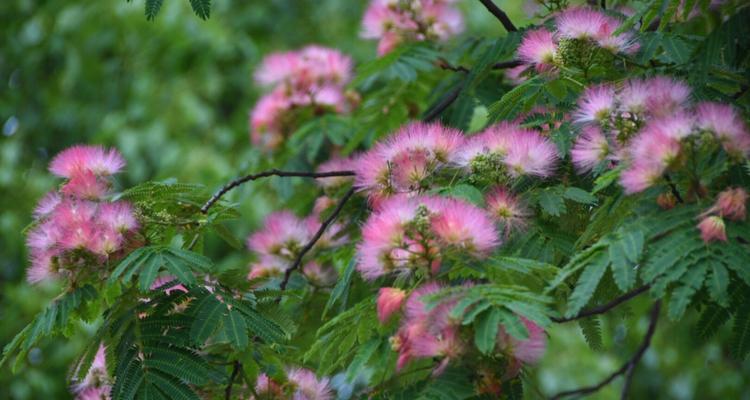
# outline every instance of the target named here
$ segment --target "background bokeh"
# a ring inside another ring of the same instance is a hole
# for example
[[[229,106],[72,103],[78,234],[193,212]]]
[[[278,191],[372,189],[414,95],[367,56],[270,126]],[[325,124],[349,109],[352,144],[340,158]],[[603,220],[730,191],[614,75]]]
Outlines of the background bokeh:
[[[125,187],[150,179],[172,179],[205,185],[209,191],[238,174],[269,165],[269,161],[248,143],[247,114],[261,91],[252,82],[252,70],[265,53],[316,43],[341,49],[361,62],[374,58],[376,44],[358,39],[359,24],[366,0],[334,0],[214,1],[211,18],[206,22],[193,15],[187,0],[167,0],[155,21],[145,20],[142,0],[4,0],[0,2],[0,299],[0,345],[7,343],[60,289],[52,286],[32,287],[25,283],[26,255],[22,231],[29,222],[36,200],[57,183],[45,170],[50,157],[62,149],[75,143],[94,143],[118,147],[129,162],[126,172],[119,176],[118,186]],[[750,363],[733,363],[719,343],[701,344],[693,338],[691,320],[670,326],[663,318],[654,345],[636,372],[634,398],[750,398]],[[605,340],[600,352],[588,348],[577,325],[556,327],[550,333],[551,344],[546,358],[530,379],[529,398],[597,381],[617,367],[634,350],[647,326],[645,319],[631,329],[615,315],[604,324]],[[66,380],[69,364],[94,328],[83,325],[72,337],[47,341],[29,354],[28,363],[15,375],[6,367],[0,368],[0,399],[69,399]],[[241,201],[242,218],[230,226],[241,238],[251,231],[286,191],[255,184],[232,193],[232,200]],[[468,36],[494,36],[502,34],[501,26],[474,0],[463,0]],[[247,263],[247,254],[209,239],[205,248],[214,259],[224,263]],[[529,20],[521,0],[497,1],[521,27]],[[619,313],[645,314],[646,301],[634,301],[632,308],[619,308]],[[617,384],[597,394],[596,398],[619,398]]]

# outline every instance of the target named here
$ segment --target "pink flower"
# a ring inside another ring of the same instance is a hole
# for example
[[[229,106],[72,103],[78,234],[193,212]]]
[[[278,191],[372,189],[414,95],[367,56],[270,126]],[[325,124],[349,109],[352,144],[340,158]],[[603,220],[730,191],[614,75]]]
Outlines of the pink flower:
[[[260,259],[258,262],[251,265],[248,275],[248,280],[252,280],[265,278],[282,276],[286,270],[285,261],[270,255],[261,255]]]
[[[378,317],[381,323],[385,323],[391,315],[399,310],[406,297],[406,292],[401,289],[395,288],[380,288],[377,300],[377,311]]]
[[[686,104],[689,98],[691,91],[689,87],[683,82],[664,76],[657,76],[646,81],[646,85],[648,89],[649,93],[646,103],[646,111],[652,115],[657,116],[667,116]]]
[[[327,287],[331,286],[336,282],[337,276],[336,270],[330,266],[323,266],[316,262],[312,261],[305,264],[302,269],[302,273],[308,281],[319,287]]]
[[[120,232],[108,227],[97,226],[91,234],[85,246],[91,252],[98,255],[107,256],[119,250],[124,242],[124,237]]]
[[[609,143],[599,128],[588,124],[583,130],[582,134],[578,137],[571,151],[571,155],[572,161],[577,170],[582,173],[591,171],[598,165],[608,157],[609,153]]]
[[[533,322],[521,316],[520,318],[524,324],[528,333],[527,339],[520,340],[508,334],[505,329],[501,329],[498,336],[500,346],[511,353],[513,357],[527,364],[533,364],[539,361],[542,357],[546,349],[547,340],[545,331]]]
[[[580,7],[573,7],[565,10],[556,17],[557,34],[562,38],[575,39],[593,39],[601,38],[603,34],[602,30],[609,31],[611,30],[606,26],[611,23],[606,15],[597,11],[591,9]]]
[[[283,390],[280,384],[272,379],[265,373],[262,373],[257,376],[256,381],[255,390],[256,394],[260,396],[260,399],[252,399],[254,400],[275,399],[281,399],[283,396]]]
[[[282,126],[281,117],[288,111],[291,106],[291,102],[286,96],[282,87],[264,96],[257,102],[255,107],[251,112],[250,116],[251,140],[254,145],[269,149],[277,148],[283,139]]]
[[[665,129],[665,125],[656,123],[647,125],[631,142],[628,148],[628,154],[635,164],[655,164],[663,168],[665,168],[676,159],[680,152],[681,148],[679,137],[674,137],[681,133],[678,131],[673,131]]]
[[[518,48],[518,53],[519,57],[523,62],[536,65],[538,71],[550,70],[554,65],[554,58],[557,51],[557,45],[553,39],[553,34],[544,28],[528,31],[525,35]]]
[[[469,167],[472,162],[480,156],[495,155],[501,157],[505,157],[508,153],[512,144],[512,137],[518,134],[520,128],[507,122],[503,122],[490,126],[480,133],[469,138],[462,147],[458,150],[455,158],[458,165],[464,167]]]
[[[249,249],[263,255],[277,255],[283,257],[291,258],[307,243],[310,238],[309,232],[304,222],[289,211],[278,211],[267,216],[262,229],[248,237],[247,244]]]
[[[99,212],[98,217],[100,223],[116,231],[122,232],[138,230],[139,224],[134,214],[132,206],[128,202],[120,201],[111,203],[102,203],[99,207]]]
[[[512,231],[522,229],[527,225],[527,220],[531,215],[527,208],[513,195],[507,189],[500,187],[496,187],[486,194],[485,199],[486,206],[489,213],[493,218],[502,224],[505,237],[508,237]]]
[[[29,233],[27,237],[26,243],[29,248],[35,251],[46,251],[56,248],[64,233],[60,226],[53,221],[47,220],[34,227]]]
[[[697,124],[700,129],[711,132],[722,144],[724,148],[730,155],[742,157],[750,156],[750,133],[745,123],[733,106],[724,104],[709,102],[704,102],[697,105]]]
[[[186,287],[179,283],[168,287],[164,287],[169,283],[176,280],[175,276],[171,275],[164,275],[157,277],[151,285],[149,289],[153,291],[159,289],[163,290],[168,296],[173,292],[177,291],[185,293],[189,292]]]
[[[37,218],[41,218],[49,216],[55,209],[59,205],[62,200],[61,196],[56,191],[51,191],[46,194],[38,203],[34,211],[34,216]]]
[[[714,241],[727,241],[727,239],[724,222],[722,218],[718,216],[707,216],[701,220],[697,227],[700,230],[702,239],[706,243],[710,243]]]
[[[63,185],[61,192],[66,195],[82,199],[97,200],[102,198],[107,194],[109,187],[108,182],[105,181],[97,177],[93,172],[87,171],[82,171],[71,178]]]
[[[49,171],[56,175],[65,178],[72,178],[76,175],[86,172],[90,172],[98,176],[112,175],[120,171],[125,166],[125,162],[120,153],[113,149],[108,149],[98,146],[91,146],[77,145],[64,150],[54,157],[50,164]]]
[[[457,199],[445,198],[439,198],[435,207],[435,213],[430,221],[432,230],[441,244],[451,247],[460,249],[475,257],[482,258],[486,256],[500,244],[499,235],[488,215],[482,210],[470,204]]]
[[[575,121],[580,123],[595,122],[602,123],[609,120],[610,114],[614,111],[615,99],[615,91],[613,87],[608,85],[598,85],[587,88],[579,100]]]
[[[33,251],[31,253],[31,264],[27,271],[27,281],[32,284],[39,283],[39,282],[52,280],[58,277],[57,273],[53,268],[53,257],[55,257],[55,252],[43,251],[39,252]]]
[[[620,176],[620,183],[625,189],[625,194],[632,194],[640,192],[657,183],[661,177],[666,167],[658,163],[646,162],[640,162],[642,163],[637,163],[622,172]]]
[[[108,394],[111,388],[106,366],[106,353],[104,345],[100,345],[88,372],[83,380],[73,385],[72,390],[76,395],[76,399],[89,400],[108,398]],[[105,397],[97,397],[99,396],[107,396]]]
[[[519,130],[510,137],[510,145],[506,156],[503,161],[512,177],[518,177],[522,175],[529,175],[541,177],[548,177],[552,175],[559,159],[557,153],[557,148],[550,140],[533,131]]]
[[[523,65],[519,65],[518,67],[510,68],[505,70],[505,77],[511,84],[515,85],[519,85],[528,80],[528,79],[524,74],[527,70],[529,66]]]
[[[300,368],[293,368],[287,371],[287,376],[289,383],[293,385],[294,389],[292,400],[334,400],[334,395],[330,385],[330,379],[326,377],[319,379],[315,376],[315,373],[309,370]]]
[[[746,219],[746,204],[748,197],[748,192],[741,188],[730,188],[723,191],[718,195],[715,204],[711,209],[722,217],[728,218],[729,220],[742,221]]]
[[[626,112],[636,114],[642,114],[648,112],[649,102],[651,94],[650,83],[641,79],[630,79],[625,81],[623,86],[619,93],[618,98],[621,109]]]

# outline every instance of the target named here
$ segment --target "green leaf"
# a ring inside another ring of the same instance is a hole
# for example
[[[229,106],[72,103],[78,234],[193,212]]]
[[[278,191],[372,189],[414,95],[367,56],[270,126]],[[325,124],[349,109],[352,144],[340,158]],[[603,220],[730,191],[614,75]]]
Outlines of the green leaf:
[[[163,258],[166,263],[167,270],[178,279],[181,283],[188,285],[195,285],[196,281],[195,277],[186,264],[182,262],[175,257],[171,257],[166,255]]]
[[[169,248],[168,251],[175,256],[180,259],[187,264],[205,272],[207,272],[211,270],[213,266],[213,262],[208,258],[204,256],[194,252],[182,249],[176,248]]]
[[[725,308],[715,305],[709,305],[702,313],[696,327],[696,333],[699,338],[708,339],[714,335],[722,325],[724,325],[731,317],[731,313]]]
[[[357,348],[357,352],[347,369],[347,379],[352,380],[360,373],[362,369],[367,363],[381,344],[380,338],[373,338]]]
[[[211,225],[212,230],[223,240],[228,244],[235,249],[240,250],[244,247],[241,241],[224,225],[220,223],[215,224]]]
[[[190,0],[191,7],[196,15],[205,20],[210,17],[211,4],[211,0]]]
[[[479,351],[484,354],[488,354],[492,352],[496,344],[500,320],[501,316],[497,309],[492,309],[489,311],[484,313],[480,316],[475,324],[475,330],[474,343]]]
[[[592,350],[599,351],[603,349],[603,343],[600,320],[597,316],[587,318],[583,318],[578,321],[582,333],[587,343]]]
[[[586,305],[596,289],[608,266],[608,258],[605,253],[598,253],[591,261],[581,274],[576,284],[575,288],[568,301],[568,308],[566,312],[566,317],[573,317]]]
[[[471,185],[465,184],[459,184],[448,188],[444,193],[451,197],[465,200],[475,205],[480,207],[484,205],[484,197],[481,191],[475,187]]]
[[[673,291],[669,304],[668,313],[669,318],[675,321],[681,318],[690,302],[693,295],[702,285],[708,268],[706,263],[700,263],[691,267],[680,281],[682,285]]]
[[[563,196],[568,199],[574,201],[578,203],[591,205],[596,204],[597,198],[591,194],[582,189],[574,187],[567,187],[563,193]]]
[[[242,350],[246,348],[248,344],[247,326],[244,317],[237,310],[230,310],[227,317],[224,320],[224,327],[225,333],[232,343],[234,348],[238,350]]]
[[[724,307],[728,306],[729,302],[727,290],[729,283],[729,275],[727,270],[720,262],[713,260],[709,262],[710,268],[710,274],[708,288],[709,293],[712,299]]]
[[[202,299],[196,309],[195,318],[190,330],[190,336],[192,341],[197,344],[203,344],[213,333],[218,327],[220,321],[221,321],[226,310],[226,306],[220,302],[210,293]]]
[[[154,372],[149,374],[149,379],[164,393],[168,394],[169,398],[175,400],[200,400],[200,397],[188,386],[181,383],[173,378],[170,377],[159,372]]]
[[[499,313],[500,317],[500,322],[508,333],[513,337],[519,340],[525,340],[529,337],[529,333],[524,322],[515,314],[502,309],[494,309]]]
[[[539,203],[542,208],[544,212],[551,216],[559,216],[566,211],[565,203],[563,198],[558,191],[549,189],[545,189],[538,192],[539,199]]]
[[[750,303],[744,302],[737,311],[734,318],[734,323],[732,331],[732,336],[730,340],[731,349],[733,357],[738,360],[744,361],[750,351]]]
[[[154,253],[156,254],[152,254],[144,264],[144,266],[141,270],[139,277],[139,287],[142,292],[146,292],[149,291],[151,286],[156,278],[159,270],[162,266],[164,262],[163,257],[158,253]]]
[[[109,281],[111,283],[115,282],[119,277],[128,271],[135,268],[144,262],[146,257],[150,256],[153,251],[152,247],[141,247],[132,252],[120,262],[110,276]],[[130,276],[132,276],[131,272]]]
[[[342,299],[342,306],[345,306],[352,278],[353,277],[356,265],[356,257],[352,256],[345,269],[342,276],[331,291],[331,294],[327,302],[323,312],[323,317],[324,319],[330,309],[338,300]]]
[[[614,239],[609,246],[609,256],[614,279],[616,284],[621,291],[625,292],[632,288],[636,281],[636,274],[635,265],[638,261],[643,250],[644,238],[643,232],[637,229],[624,232],[618,232]]]
[[[160,11],[163,1],[164,0],[145,0],[145,15],[148,21],[152,21]]]

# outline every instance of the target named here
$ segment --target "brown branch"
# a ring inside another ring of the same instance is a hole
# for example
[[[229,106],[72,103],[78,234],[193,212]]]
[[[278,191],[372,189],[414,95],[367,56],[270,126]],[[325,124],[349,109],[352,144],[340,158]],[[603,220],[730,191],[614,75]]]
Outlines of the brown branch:
[[[634,355],[616,371],[600,382],[598,384],[573,390],[565,391],[559,393],[550,398],[553,400],[561,399],[570,396],[575,396],[579,397],[588,395],[596,392],[611,382],[620,375],[624,375],[625,379],[624,386],[621,395],[621,399],[626,399],[633,376],[633,371],[650,345],[656,328],[660,310],[661,302],[657,301],[652,307],[650,313],[650,320],[648,329],[639,347]]]
[[[226,400],[230,400],[232,397],[232,390],[234,382],[242,367],[241,363],[239,361],[235,361],[231,375],[229,379],[229,381],[225,390],[225,398]]]
[[[509,32],[514,32],[518,30],[513,23],[512,23],[507,14],[494,4],[493,0],[479,0],[491,14],[492,13],[501,23],[505,29]]]
[[[524,65],[524,62],[520,60],[510,60],[512,61],[500,62],[499,62],[493,65],[493,69],[495,70],[502,69],[507,69],[514,68],[519,66]]]
[[[334,221],[340,213],[347,202],[355,192],[355,188],[352,188],[347,191],[329,217],[323,221],[319,229],[311,239],[301,250],[298,254],[292,265],[288,268],[285,271],[284,277],[279,287],[280,291],[284,291],[290,279],[292,273],[299,268],[305,255],[309,252],[316,243],[322,236],[325,231]],[[280,301],[280,296],[276,301]]]
[[[463,82],[454,87],[451,91],[446,94],[436,106],[426,112],[422,119],[423,121],[428,122],[435,120],[438,117],[458,98],[464,86]]]
[[[671,192],[679,203],[684,203],[684,201],[679,192],[675,184],[672,180],[669,174],[665,174],[665,178],[670,188]]]
[[[451,63],[444,59],[439,59],[436,64],[441,68],[447,70],[456,72],[469,73],[472,71],[468,68],[460,65],[456,66],[452,65]],[[524,65],[524,62],[520,60],[509,60],[511,61],[499,62],[494,64],[491,69],[495,70],[508,69]]]
[[[551,318],[552,321],[558,323],[563,323],[588,317],[605,313],[619,305],[637,296],[650,289],[650,285],[645,285],[629,292],[603,305],[584,310],[572,317],[562,318]]]
[[[212,195],[212,197],[200,208],[201,212],[205,214],[220,198],[233,189],[249,181],[253,181],[258,179],[272,176],[287,177],[303,177],[316,179],[321,178],[331,177],[352,176],[356,174],[352,171],[339,171],[317,172],[291,171],[283,171],[277,169],[273,169],[254,174],[238,178],[228,183]]]

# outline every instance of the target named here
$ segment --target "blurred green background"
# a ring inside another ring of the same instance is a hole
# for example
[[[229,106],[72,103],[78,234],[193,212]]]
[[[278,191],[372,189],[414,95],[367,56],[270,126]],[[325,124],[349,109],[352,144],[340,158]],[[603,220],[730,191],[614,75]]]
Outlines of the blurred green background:
[[[108,0],[2,0],[0,6],[0,203],[0,345],[5,345],[60,289],[52,286],[31,287],[25,283],[26,256],[22,229],[29,223],[36,200],[57,183],[45,170],[49,159],[62,149],[75,143],[95,143],[118,147],[130,164],[117,180],[120,188],[151,179],[169,179],[202,184],[211,190],[234,176],[269,164],[263,154],[249,146],[246,115],[260,93],[252,81],[252,69],[266,53],[316,43],[341,49],[361,62],[374,58],[376,44],[358,39],[359,24],[366,0],[334,0],[214,1],[211,18],[206,22],[194,16],[186,0],[167,0],[155,21],[145,20],[142,1]],[[634,398],[750,398],[750,365],[733,364],[720,345],[699,345],[692,337],[689,321],[671,327],[662,321],[655,339],[659,352],[649,351],[636,373]],[[550,332],[551,346],[540,368],[531,375],[529,398],[597,381],[616,368],[633,351],[646,327],[645,319],[630,332],[620,316],[608,320],[602,353],[589,350],[576,325],[557,327]],[[69,399],[66,383],[67,367],[94,327],[81,326],[80,332],[69,339],[52,340],[29,353],[28,362],[15,376],[7,367],[0,368],[0,399]],[[273,204],[273,191],[257,191],[259,185],[248,185],[230,196],[241,201],[242,219],[231,226],[241,238],[251,231]],[[494,36],[502,34],[502,28],[477,1],[463,0],[460,4],[467,18],[465,35]],[[205,247],[212,257],[227,263],[245,263],[248,255],[209,240]],[[521,26],[528,21],[522,1],[496,1]],[[595,398],[618,398],[619,386],[615,385],[599,393]],[[632,313],[645,313],[636,301]]]

